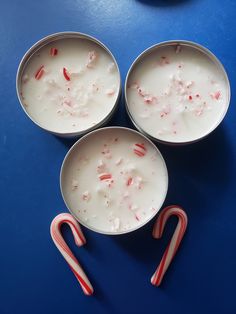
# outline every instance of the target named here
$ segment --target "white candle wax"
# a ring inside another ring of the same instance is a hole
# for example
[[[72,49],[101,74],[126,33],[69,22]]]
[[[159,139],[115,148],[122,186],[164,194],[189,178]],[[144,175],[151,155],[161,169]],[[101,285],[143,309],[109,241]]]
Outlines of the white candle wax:
[[[168,184],[168,178],[165,163],[161,155],[154,145],[144,137],[136,132],[128,129],[115,127],[102,129],[88,135],[76,144],[68,154],[63,165],[61,175],[61,186],[64,199],[68,207],[78,219],[82,223],[95,231],[107,233],[118,233],[127,232],[135,229],[149,221],[157,212],[160,208],[165,198]]]
[[[85,131],[90,128],[103,121],[109,114],[112,110],[117,100],[120,86],[120,78],[118,69],[111,55],[102,47],[96,43],[85,38],[64,38],[55,40],[39,49],[29,60],[24,69],[21,80],[21,88],[20,93],[24,108],[32,119],[42,127],[50,131],[61,134],[67,134]]]
[[[129,112],[137,125],[145,132],[153,137],[164,141],[177,143],[194,141],[208,134],[217,126],[224,116],[228,106],[229,100],[229,88],[227,79],[225,74],[221,67],[207,55],[195,48],[182,45],[170,45],[158,47],[142,56],[134,65],[127,80],[126,94]]]

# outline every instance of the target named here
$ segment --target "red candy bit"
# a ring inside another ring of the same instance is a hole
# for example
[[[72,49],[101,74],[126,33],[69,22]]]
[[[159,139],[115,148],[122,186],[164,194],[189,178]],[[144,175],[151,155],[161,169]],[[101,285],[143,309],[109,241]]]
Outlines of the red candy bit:
[[[140,221],[140,219],[136,213],[135,215],[135,219],[138,221]]]
[[[37,71],[35,74],[35,79],[38,80],[42,77],[45,72],[44,67],[44,65],[42,65]]]
[[[191,95],[190,94],[189,99],[191,101],[193,99]]]
[[[215,99],[218,100],[219,99],[221,95],[220,91],[217,91],[214,96],[215,96]]]
[[[129,178],[128,179],[126,185],[129,186],[132,184],[133,180],[131,177]]]
[[[134,153],[140,157],[146,156],[145,155],[147,150],[142,142],[141,144],[137,143],[136,143],[134,146],[134,150],[133,148]]]
[[[52,56],[56,56],[58,53],[58,49],[57,48],[53,48],[53,46],[50,50],[50,55]]]
[[[137,143],[134,145],[140,148],[145,151],[146,151],[146,149],[144,145],[144,143],[138,144],[140,143]]]
[[[134,149],[134,153],[140,157],[142,157],[146,154],[136,149]]]
[[[110,180],[112,177],[112,175],[108,173],[107,174],[103,174],[99,176],[99,178],[101,181],[106,180]]]
[[[70,81],[70,76],[69,76],[66,68],[64,66],[63,70],[63,74],[66,80],[69,81]]]

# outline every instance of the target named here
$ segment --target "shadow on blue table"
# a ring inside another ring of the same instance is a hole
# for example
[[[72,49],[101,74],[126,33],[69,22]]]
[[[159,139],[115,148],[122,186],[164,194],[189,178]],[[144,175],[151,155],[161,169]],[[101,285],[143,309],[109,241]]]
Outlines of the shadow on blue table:
[[[138,2],[142,2],[140,3],[146,4],[151,6],[162,7],[172,6],[184,3],[190,1],[188,0],[135,0]]]
[[[169,175],[169,191],[164,206],[173,204],[177,204],[183,207],[188,215],[189,221],[189,226],[191,226],[191,221],[194,221],[192,228],[188,228],[187,233],[182,242],[188,241],[187,246],[191,246],[189,235],[191,232],[200,232],[195,230],[199,220],[211,221],[211,218],[220,211],[224,210],[220,204],[219,199],[222,194],[229,186],[233,175],[232,170],[233,160],[232,145],[228,140],[226,132],[222,123],[210,136],[198,143],[180,147],[172,147],[158,144],[167,164]],[[130,255],[140,262],[146,265],[145,267],[150,270],[150,276],[159,262],[170,239],[174,231],[177,219],[173,217],[168,222],[165,228],[164,234],[161,240],[156,240],[152,238],[152,229],[155,219],[139,230],[126,235],[111,238],[116,244],[121,246]],[[216,197],[212,199],[205,197],[208,192]],[[165,283],[161,286],[165,288]],[[178,258],[179,254],[175,257]]]

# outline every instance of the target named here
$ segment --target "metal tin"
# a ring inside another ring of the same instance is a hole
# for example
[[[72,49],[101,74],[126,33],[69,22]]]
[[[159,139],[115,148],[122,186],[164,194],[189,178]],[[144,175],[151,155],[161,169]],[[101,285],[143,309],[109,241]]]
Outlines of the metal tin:
[[[106,127],[95,130],[85,135],[78,140],[70,149],[67,153],[62,163],[61,169],[60,172],[60,186],[61,194],[66,206],[70,212],[79,223],[91,230],[98,233],[109,235],[119,235],[129,233],[138,229],[142,227],[152,220],[159,211],[161,208],[166,198],[167,193],[168,189],[168,172],[165,161],[162,155],[158,149],[152,141],[144,135],[135,130],[129,128],[118,126],[113,126],[111,127]],[[163,162],[163,165],[165,169],[167,183],[166,181],[166,190],[159,208],[156,209],[148,220],[141,224],[135,228],[128,230],[117,232],[104,232],[100,230],[98,230],[86,224],[77,217],[73,211],[69,206],[66,199],[63,188],[64,184],[63,180],[64,172],[66,168],[66,165],[70,156],[70,155],[77,147],[82,142],[87,141],[90,136],[98,132],[100,132],[106,130],[108,131],[106,132],[110,132],[110,130],[121,130],[119,129],[127,130],[125,131],[135,133],[144,138],[144,140],[148,141],[152,147],[156,150]]]
[[[172,146],[179,146],[193,143],[197,142],[206,137],[211,133],[217,128],[224,118],[227,112],[230,102],[230,96],[231,94],[230,89],[230,85],[228,77],[226,72],[222,64],[216,56],[209,50],[203,46],[194,42],[190,41],[182,40],[171,40],[169,41],[165,41],[154,45],[148,48],[141,53],[134,61],[130,67],[126,76],[125,84],[124,88],[125,102],[126,110],[134,126],[142,133],[148,137],[155,142],[158,142]],[[165,141],[151,135],[144,131],[140,125],[136,122],[129,109],[129,106],[127,98],[127,92],[129,76],[136,65],[141,61],[143,57],[147,55],[153,51],[165,46],[186,46],[199,51],[211,59],[223,75],[226,83],[227,89],[227,102],[225,106],[225,111],[221,118],[215,126],[206,134],[200,137],[195,140],[183,142],[177,142]]]
[[[83,33],[77,32],[58,32],[60,33],[55,33],[47,36],[43,38],[37,42],[26,52],[21,61],[18,68],[16,78],[16,89],[18,98],[22,108],[28,117],[38,126],[42,129],[60,137],[69,137],[67,138],[75,137],[79,137],[87,133],[108,123],[115,111],[119,102],[121,94],[121,78],[119,68],[115,58],[109,49],[101,42],[97,39],[89,35]],[[86,39],[97,44],[102,48],[109,54],[117,68],[118,73],[119,77],[119,90],[112,109],[106,117],[101,121],[95,125],[85,130],[68,133],[59,133],[43,127],[36,121],[31,117],[25,108],[20,91],[21,89],[21,78],[25,68],[29,60],[38,50],[52,42],[65,38],[71,38]]]

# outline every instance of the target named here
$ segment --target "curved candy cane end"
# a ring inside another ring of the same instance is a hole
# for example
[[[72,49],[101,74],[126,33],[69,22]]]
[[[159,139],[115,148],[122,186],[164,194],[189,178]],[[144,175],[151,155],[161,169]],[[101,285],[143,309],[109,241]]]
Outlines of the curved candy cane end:
[[[155,272],[151,278],[150,283],[151,281],[151,284],[155,286],[155,282],[154,278],[155,276]]]
[[[69,214],[65,213],[64,214],[60,214],[55,217],[52,221],[50,227],[50,233],[53,241],[67,262],[69,266],[79,282],[83,291],[85,295],[92,295],[94,290],[89,280],[81,267],[79,263],[64,240],[60,229],[62,224],[68,224],[71,230],[74,237],[75,242],[77,246],[81,246],[85,244],[86,240],[83,234],[79,224],[73,216]]]
[[[83,236],[83,240],[81,241],[77,241],[77,239],[75,240],[75,244],[79,247],[81,247],[86,244],[86,240],[83,235],[81,232],[82,237]]]
[[[176,205],[172,205],[164,208],[161,212],[154,225],[153,230],[153,234],[152,232],[154,238],[161,238],[166,223],[171,216],[177,216],[178,220],[178,224],[177,225],[174,233],[166,249],[161,261],[151,279],[151,283],[156,286],[160,285],[163,277],[175,255],[181,242],[187,227],[188,220],[185,212],[180,206]]]
[[[155,280],[155,272],[151,278],[151,284],[154,286],[160,286],[160,283],[162,282],[157,282],[159,281]]]
[[[94,290],[92,286],[91,289],[85,293],[87,296],[92,296],[94,294]]]

